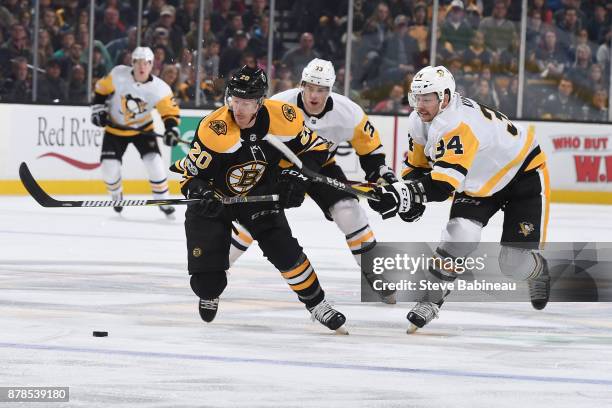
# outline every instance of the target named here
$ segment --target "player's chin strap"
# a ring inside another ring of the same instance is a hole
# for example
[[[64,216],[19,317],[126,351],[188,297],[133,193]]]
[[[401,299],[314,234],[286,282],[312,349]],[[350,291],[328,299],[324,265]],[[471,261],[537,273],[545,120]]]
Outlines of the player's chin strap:
[[[374,201],[380,201],[380,197],[371,191],[364,191],[347,183],[330,177],[324,176],[311,170],[304,166],[302,162],[295,153],[288,148],[282,141],[272,135],[268,134],[262,139],[265,140],[278,150],[304,174],[314,182],[324,184],[336,189],[347,192],[354,195],[361,196]]]

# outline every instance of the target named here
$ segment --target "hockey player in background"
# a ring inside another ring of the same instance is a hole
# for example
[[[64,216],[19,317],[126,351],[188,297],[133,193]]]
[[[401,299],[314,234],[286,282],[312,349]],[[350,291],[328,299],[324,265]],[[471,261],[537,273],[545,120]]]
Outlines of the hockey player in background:
[[[154,198],[161,199],[169,197],[166,167],[163,162],[156,137],[144,132],[153,132],[153,118],[151,114],[153,109],[157,109],[164,123],[165,129],[163,140],[166,145],[173,146],[178,143],[180,114],[179,108],[174,99],[172,91],[166,83],[152,74],[153,53],[149,47],[137,47],[132,53],[132,66],[118,65],[106,76],[96,83],[91,118],[92,124],[105,128],[101,156],[101,166],[104,182],[113,200],[121,200],[123,196],[121,169],[123,156],[129,144],[133,143],[139,152],[146,168]],[[160,210],[169,216],[176,210],[171,206],[159,206]],[[115,211],[120,213],[123,207],[114,207]]]
[[[369,205],[385,219],[398,214],[406,221],[415,221],[423,214],[426,202],[446,200],[454,193],[450,216],[434,255],[444,258],[460,258],[469,255],[479,244],[482,229],[497,211],[504,210],[504,218],[499,265],[503,273],[514,278],[527,281],[532,305],[536,309],[543,309],[549,300],[550,280],[546,260],[536,251],[545,241],[549,210],[549,178],[544,155],[539,146],[532,129],[526,130],[514,124],[503,114],[455,92],[455,83],[452,74],[443,66],[423,68],[415,75],[409,96],[410,103],[416,109],[409,117],[409,149],[403,181],[376,188],[375,192],[382,198],[379,202],[368,200]],[[438,294],[434,302],[419,302],[407,315],[410,325],[408,331],[412,332],[426,325],[437,315],[449,291]],[[436,282],[452,282],[457,278],[453,270],[429,268],[429,279]]]
[[[215,318],[219,305],[219,297],[227,286],[226,272],[229,267],[229,254],[231,242],[232,220],[245,226],[258,241],[265,257],[276,267],[303,304],[315,319],[330,329],[345,334],[345,317],[328,304],[315,272],[298,241],[293,237],[283,209],[300,205],[303,201],[308,181],[294,168],[280,169],[279,163],[284,156],[263,138],[267,135],[278,138],[310,167],[318,169],[327,157],[328,144],[305,126],[302,114],[295,105],[265,98],[268,86],[266,75],[262,70],[244,66],[230,78],[226,91],[226,105],[211,113],[199,123],[189,155],[178,163],[184,166],[184,177],[181,188],[186,197],[200,199],[199,204],[187,207],[185,224],[188,250],[188,266],[191,288],[199,298],[199,314],[204,321],[210,322]],[[279,203],[267,202],[253,202],[223,207],[217,196],[245,196],[275,193],[280,195]]]
[[[306,126],[315,131],[321,137],[330,142],[329,154],[320,170],[320,174],[343,181],[347,179],[342,169],[335,161],[335,155],[339,145],[347,141],[356,152],[367,181],[375,183],[380,181],[391,184],[398,181],[392,169],[386,165],[385,156],[378,132],[360,106],[344,96],[331,91],[336,78],[334,67],[330,61],[315,58],[303,69],[300,87],[288,90],[270,97],[271,99],[288,102],[297,105],[304,116]],[[333,188],[323,184],[311,184],[307,192],[322,210],[328,220],[334,221],[345,236],[347,244],[358,264],[361,265],[361,255],[373,249],[376,244],[375,236],[369,225],[367,217],[356,196]],[[232,263],[247,250],[253,240],[248,231],[237,225],[236,232],[232,238],[232,251],[229,258]],[[378,292],[385,303],[395,303],[395,292],[388,290]],[[370,284],[377,279],[381,279],[381,275],[365,274]]]

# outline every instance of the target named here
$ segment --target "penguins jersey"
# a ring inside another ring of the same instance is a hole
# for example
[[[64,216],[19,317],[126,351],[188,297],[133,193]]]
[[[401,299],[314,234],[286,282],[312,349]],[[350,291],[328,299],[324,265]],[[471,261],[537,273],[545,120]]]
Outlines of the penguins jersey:
[[[271,99],[288,102],[298,106],[305,116],[305,125],[315,131],[319,136],[330,142],[330,152],[327,163],[333,162],[333,158],[340,143],[349,142],[360,157],[361,166],[367,175],[377,170],[381,166],[385,164],[385,158],[379,134],[361,107],[345,96],[332,92],[328,98],[324,109],[319,115],[309,116],[305,110],[300,89],[296,88],[273,95]]]
[[[532,170],[544,164],[545,157],[538,144],[532,127],[527,131],[520,126],[514,124],[503,114],[468,98],[455,94],[448,107],[436,116],[431,123],[424,123],[414,110],[409,117],[409,150],[405,163],[407,167],[401,175],[405,177],[411,170],[427,168],[431,170],[431,179],[450,193],[454,190],[476,197],[490,196],[503,188],[521,171]]]
[[[299,155],[307,167],[318,168],[326,159],[328,152],[328,143],[316,135],[316,133],[304,126],[304,119],[299,109],[294,105],[267,99],[259,110],[254,124],[251,128],[240,129],[233,119],[232,113],[227,106],[221,107],[200,121],[188,155],[171,166],[171,170],[184,173],[181,188],[195,176],[209,181],[219,195],[227,197],[254,194],[270,194],[276,181],[276,175],[284,155],[262,138],[268,134],[281,140],[295,153]]]
[[[132,74],[132,67],[120,65],[113,68],[109,74],[97,82],[95,88],[96,102],[105,97],[109,107],[109,114],[111,122],[120,126],[113,127],[112,124],[105,127],[106,132],[120,136],[135,136],[141,131],[153,131],[153,118],[151,114],[153,109],[157,109],[164,122],[174,121],[176,126],[179,122],[180,111],[170,88],[164,81],[153,75],[144,83],[136,82]],[[130,127],[136,130],[126,130],[117,128]]]

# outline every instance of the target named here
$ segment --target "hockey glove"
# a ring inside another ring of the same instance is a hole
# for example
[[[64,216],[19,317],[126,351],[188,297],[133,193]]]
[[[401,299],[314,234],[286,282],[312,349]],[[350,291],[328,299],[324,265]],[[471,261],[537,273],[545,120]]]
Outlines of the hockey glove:
[[[392,169],[385,165],[382,165],[375,171],[366,176],[366,180],[370,182],[381,184],[392,184],[398,181],[396,176]]]
[[[108,118],[108,111],[106,105],[102,104],[96,104],[91,106],[91,120],[92,124],[98,127],[103,127],[109,124],[110,122]]]
[[[216,196],[210,185],[206,181],[196,178],[192,178],[187,184],[183,192],[187,199],[199,199],[199,202],[190,206],[196,215],[207,218],[213,218],[219,215],[223,209],[223,204]]]
[[[279,203],[282,208],[286,208],[299,207],[304,201],[306,192],[310,184],[310,179],[304,175],[295,167],[284,169],[280,172],[275,189],[279,196]]]
[[[396,215],[408,213],[413,205],[425,202],[423,189],[421,183],[405,183],[402,181],[389,185],[377,187],[373,190],[374,194],[379,195],[380,201],[367,200],[372,209],[380,213],[383,219],[387,219]]]
[[[179,129],[176,127],[171,127],[173,128],[169,128],[164,132],[163,139],[164,144],[168,146],[175,146],[178,144],[179,138]]]

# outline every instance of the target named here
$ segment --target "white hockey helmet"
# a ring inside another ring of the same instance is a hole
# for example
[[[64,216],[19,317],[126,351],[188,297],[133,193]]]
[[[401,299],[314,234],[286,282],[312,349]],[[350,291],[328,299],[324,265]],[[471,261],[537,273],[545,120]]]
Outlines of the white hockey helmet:
[[[132,63],[137,60],[142,59],[143,59],[148,62],[153,62],[154,56],[153,51],[148,47],[137,47],[133,50],[132,55]]]
[[[302,72],[301,83],[309,83],[329,88],[330,92],[336,80],[335,70],[331,61],[315,58],[309,62]]]
[[[412,107],[416,109],[416,95],[421,95],[431,93],[436,93],[440,102],[440,111],[443,102],[445,93],[448,92],[451,99],[455,92],[456,87],[454,78],[450,71],[443,66],[427,66],[419,71],[414,77],[411,86],[411,90],[408,95],[409,102]]]

